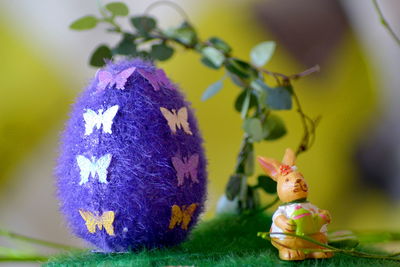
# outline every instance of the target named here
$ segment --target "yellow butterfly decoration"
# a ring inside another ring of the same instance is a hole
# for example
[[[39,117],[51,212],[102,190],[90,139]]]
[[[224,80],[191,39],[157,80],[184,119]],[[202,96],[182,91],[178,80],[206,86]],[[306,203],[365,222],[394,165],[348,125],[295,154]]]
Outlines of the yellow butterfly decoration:
[[[188,121],[188,112],[186,107],[181,107],[178,111],[177,113],[175,109],[172,109],[171,111],[163,107],[160,107],[160,110],[164,117],[167,121],[170,128],[173,134],[176,134],[177,129],[179,129],[183,128],[184,132],[187,134],[192,135]]]
[[[169,229],[174,229],[176,225],[181,225],[182,230],[187,230],[193,214],[197,208],[197,204],[193,203],[187,207],[186,205],[182,206],[182,208],[177,205],[173,205],[171,209],[172,213],[169,226]]]
[[[112,211],[108,211],[104,212],[101,216],[97,216],[90,212],[89,211],[79,210],[80,216],[84,219],[86,223],[85,223],[87,228],[90,233],[95,233],[96,231],[96,225],[101,231],[104,225],[104,227],[108,235],[113,236],[115,235],[114,232],[113,224],[115,216],[114,212]]]

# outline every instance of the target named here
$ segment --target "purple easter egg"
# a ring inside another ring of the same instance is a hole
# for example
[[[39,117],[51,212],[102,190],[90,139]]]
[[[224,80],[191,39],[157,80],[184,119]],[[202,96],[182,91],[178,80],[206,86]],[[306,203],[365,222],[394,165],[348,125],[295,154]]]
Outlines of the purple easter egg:
[[[96,76],[78,99],[74,105],[62,137],[61,149],[56,170],[58,195],[62,212],[65,216],[71,230],[77,235],[105,252],[122,252],[144,248],[153,248],[176,245],[185,240],[204,208],[207,182],[206,161],[201,138],[196,119],[190,106],[176,85],[172,84],[163,71],[140,59],[111,63],[97,72]]]

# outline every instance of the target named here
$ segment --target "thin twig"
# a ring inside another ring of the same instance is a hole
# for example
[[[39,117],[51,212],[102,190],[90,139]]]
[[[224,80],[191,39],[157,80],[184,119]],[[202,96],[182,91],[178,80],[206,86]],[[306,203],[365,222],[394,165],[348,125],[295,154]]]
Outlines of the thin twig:
[[[235,168],[235,174],[239,174],[241,166],[243,166],[244,163],[249,155],[248,150],[248,146],[252,144],[251,143],[247,134],[245,134],[242,140],[242,141],[239,153],[237,158],[237,162]],[[239,192],[239,199],[243,205],[241,206],[246,205],[247,201],[247,176],[244,174],[242,174],[242,179]]]
[[[104,17],[102,21],[108,23],[114,27],[111,31],[117,33],[126,33],[124,32],[123,32],[120,26],[114,21],[113,17]]]
[[[303,125],[304,133],[299,145],[296,151],[297,156],[302,153],[306,151],[313,145],[315,138],[315,130],[320,118],[319,116],[316,120],[313,120],[308,116],[304,113],[298,97],[295,91],[293,90],[292,94],[296,104],[298,113],[299,113],[302,125]],[[302,72],[288,76],[284,74],[279,73],[270,71],[262,68],[256,68],[260,71],[273,77],[277,80],[278,84],[291,85],[291,80],[296,80],[303,77],[320,71],[319,65],[316,65]],[[282,82],[278,79],[281,78]]]
[[[303,125],[304,133],[299,145],[296,151],[296,156],[297,156],[308,149],[308,145],[310,136],[310,134],[307,123],[307,116],[304,112],[301,105],[298,97],[295,91],[293,90],[292,94],[296,104],[298,113],[299,113],[302,125]]]
[[[379,5],[377,0],[372,0],[372,1],[374,5],[375,9],[377,12],[379,16],[379,18],[383,26],[387,29],[389,33],[392,37],[397,43],[400,47],[400,39],[396,34],[393,29],[385,18]]]
[[[27,255],[25,256],[0,256],[0,262],[45,262],[49,260],[49,256],[41,255]]]
[[[266,69],[262,68],[256,68],[260,71],[266,74],[275,78],[275,79],[280,78],[282,78],[284,80],[290,80],[289,76],[279,73],[270,71]],[[279,83],[279,80],[278,81]]]
[[[379,255],[375,254],[371,254],[359,251],[353,250],[341,249],[319,242],[312,238],[307,236],[303,236],[290,233],[267,232],[266,232],[263,232],[260,236],[265,239],[270,240],[271,240],[270,234],[271,235],[283,235],[300,238],[309,242],[317,245],[323,248],[331,250],[333,252],[346,254],[352,256],[367,258],[382,259],[389,260],[400,261],[400,258],[397,258],[397,254]],[[321,249],[322,252],[325,249]]]
[[[101,0],[97,0],[96,2],[100,13],[103,17],[107,17],[107,15],[105,11],[101,2]]]
[[[255,68],[258,70],[266,74],[275,78],[275,79],[280,78],[282,78],[284,82],[287,82],[291,80],[296,80],[303,77],[307,76],[320,71],[320,66],[318,65],[316,65],[299,73],[290,75],[288,76],[284,74],[267,70],[268,69],[260,68]]]
[[[278,203],[280,199],[279,200],[279,196],[277,196],[273,201],[262,208],[261,207],[260,211],[264,211],[272,207],[273,206],[277,203]]]
[[[320,71],[320,66],[318,65],[316,65],[310,68],[305,70],[305,71],[295,74],[289,76],[289,79],[292,80],[296,80],[302,77],[304,77]]]
[[[26,242],[48,247],[59,249],[68,250],[79,250],[80,248],[75,247],[67,245],[65,245],[49,241],[42,240],[35,238],[12,232],[2,229],[0,229],[0,236],[2,236],[13,239],[20,240]]]
[[[159,0],[161,1],[157,1],[151,4],[145,9],[144,14],[147,15],[149,14],[151,10],[159,6],[163,5],[168,6],[172,8],[176,11],[183,17],[185,21],[190,22],[189,17],[188,15],[183,8],[174,2],[166,0]]]

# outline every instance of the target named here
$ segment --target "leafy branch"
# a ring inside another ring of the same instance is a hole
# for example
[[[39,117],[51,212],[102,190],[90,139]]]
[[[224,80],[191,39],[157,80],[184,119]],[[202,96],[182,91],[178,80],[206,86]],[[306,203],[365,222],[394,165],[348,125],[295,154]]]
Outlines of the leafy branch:
[[[103,67],[106,60],[112,60],[117,57],[141,57],[148,60],[157,61],[164,61],[170,59],[179,47],[199,53],[202,64],[211,69],[225,69],[225,75],[219,80],[208,87],[203,94],[202,99],[204,101],[211,98],[223,89],[226,77],[230,79],[241,90],[235,101],[235,109],[239,112],[243,122],[242,127],[244,132],[235,167],[226,187],[226,195],[229,200],[238,198],[240,211],[259,209],[258,188],[269,194],[276,194],[276,183],[264,175],[258,176],[256,185],[252,186],[248,185],[248,178],[254,175],[254,144],[264,141],[272,141],[283,137],[286,133],[285,124],[275,111],[292,110],[294,102],[302,124],[304,133],[297,150],[297,154],[307,151],[312,145],[315,138],[315,130],[318,124],[319,118],[313,119],[305,113],[298,96],[292,86],[292,82],[306,76],[319,71],[319,67],[315,66],[300,73],[289,75],[271,71],[264,68],[274,54],[276,44],[271,41],[265,41],[255,46],[250,52],[250,61],[238,58],[234,56],[232,47],[225,41],[218,37],[211,37],[205,40],[201,40],[184,10],[174,3],[169,1],[160,1],[152,4],[146,10],[144,15],[129,17],[131,27],[127,30],[123,29],[115,20],[119,17],[127,17],[129,13],[128,7],[123,2],[115,2],[99,7],[101,16],[97,17],[93,15],[86,16],[77,20],[71,24],[70,28],[76,30],[86,30],[94,28],[101,23],[107,25],[107,31],[121,36],[121,40],[112,47],[102,44],[95,49],[90,60],[91,65],[97,67]],[[174,8],[184,19],[183,24],[167,29],[160,29],[156,19],[147,14],[159,5],[167,5]],[[276,85],[270,86],[265,81],[266,76],[274,78]]]

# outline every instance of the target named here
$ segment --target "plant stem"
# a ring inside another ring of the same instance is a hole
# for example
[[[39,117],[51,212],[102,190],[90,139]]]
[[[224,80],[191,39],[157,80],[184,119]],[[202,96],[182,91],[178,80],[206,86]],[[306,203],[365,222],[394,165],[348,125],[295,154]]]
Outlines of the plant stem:
[[[276,197],[273,201],[262,208],[261,207],[261,211],[264,211],[270,208],[275,205],[275,204],[279,202],[279,200],[280,200],[278,196],[276,196]]]
[[[294,74],[290,76],[289,77],[290,80],[296,80],[302,77],[304,77],[320,71],[320,66],[318,65],[316,65],[310,68],[305,70],[305,71],[295,74]]]
[[[101,2],[101,0],[97,0],[96,3],[97,1],[97,5],[100,13],[104,18],[108,16],[107,15],[105,11]]]
[[[111,31],[113,32],[120,33],[124,33],[119,25],[115,22],[113,17],[104,17],[102,21],[108,23],[114,27]]]
[[[307,147],[307,143],[309,136],[308,128],[306,120],[305,115],[304,113],[298,97],[294,90],[293,91],[293,97],[295,101],[297,108],[298,113],[299,113],[302,125],[303,125],[304,133],[299,145],[296,151],[296,156],[305,151],[306,151]]]
[[[301,105],[298,97],[295,91],[293,90],[292,94],[296,104],[297,108],[297,112],[299,113],[301,122],[303,126],[304,131],[303,136],[298,147],[296,151],[296,156],[308,150],[312,144],[314,140],[315,127],[319,119],[315,121],[314,121],[305,114]],[[310,127],[307,123],[307,120],[311,125]]]
[[[184,21],[189,21],[189,17],[187,13],[186,13],[184,9],[174,2],[166,0],[159,0],[161,1],[157,1],[151,4],[145,9],[144,14],[146,15],[150,13],[150,11],[158,6],[159,6],[163,5],[172,7],[175,10],[186,20]]]
[[[303,77],[307,76],[320,71],[320,66],[318,65],[316,65],[299,73],[293,74],[289,76],[286,75],[281,73],[269,71],[269,70],[262,68],[255,68],[258,70],[270,76],[274,77],[277,81],[279,84],[280,82],[279,78],[280,78],[284,81],[282,82],[290,82],[290,80],[296,80]]]
[[[396,34],[393,29],[385,18],[379,5],[377,0],[372,0],[372,1],[374,5],[375,9],[379,16],[379,18],[383,26],[387,29],[389,33],[399,46],[400,46],[400,39]]]
[[[240,203],[241,201],[241,207],[245,209],[247,209],[247,176],[243,176],[242,179],[240,187],[239,198]]]
[[[0,229],[0,236],[2,236],[13,239],[20,240],[26,242],[35,244],[47,247],[56,248],[54,249],[73,250],[79,250],[80,248],[75,247],[61,244],[53,242],[41,240],[36,238],[30,237],[20,234],[15,233],[2,229]]]
[[[0,262],[45,262],[49,260],[49,256],[41,255],[27,255],[25,256],[8,256],[6,257],[0,256]]]
[[[246,161],[249,154],[247,150],[249,145],[250,145],[249,138],[246,134],[242,140],[235,168],[235,174],[239,174],[242,176],[242,180],[240,185],[239,198],[242,207],[245,207],[247,202],[247,176],[243,173],[246,171],[241,170],[245,161]]]
[[[298,235],[290,233],[289,233],[264,232],[266,233],[262,233],[261,237],[265,239],[271,240],[270,235],[277,234],[281,235],[285,235],[299,238],[305,240],[309,242],[317,245],[323,248],[328,249],[333,252],[346,254],[352,256],[367,258],[381,259],[388,260],[400,261],[400,258],[395,257],[399,254],[397,254],[379,255],[366,253],[364,252],[358,251],[351,249],[350,250],[346,249],[340,249],[317,241],[307,236]],[[319,250],[324,252],[324,249]]]

